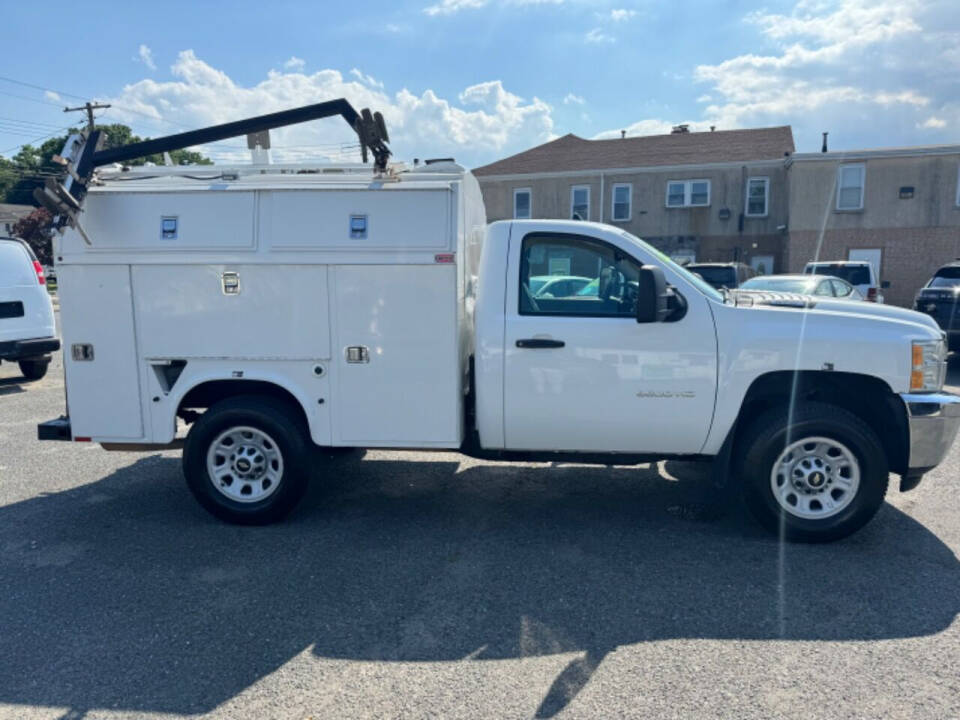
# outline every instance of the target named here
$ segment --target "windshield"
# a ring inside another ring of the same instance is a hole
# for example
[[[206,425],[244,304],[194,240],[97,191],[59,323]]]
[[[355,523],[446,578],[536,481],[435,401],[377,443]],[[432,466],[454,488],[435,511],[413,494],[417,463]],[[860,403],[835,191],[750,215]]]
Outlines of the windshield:
[[[933,277],[928,286],[932,288],[955,288],[960,287],[960,267],[955,268],[946,268],[941,270]]]
[[[703,294],[719,303],[723,301],[723,295],[703,279],[697,276],[678,264],[665,254],[639,238],[625,231],[621,231],[621,235],[630,241],[637,244],[659,260],[663,266],[678,274]]]
[[[708,283],[715,287],[725,286],[732,287],[736,284],[736,274],[734,268],[718,266],[690,265],[686,269],[699,275]]]
[[[741,290],[765,290],[781,292],[790,292],[804,294],[808,294],[812,293],[817,284],[817,281],[808,279],[798,278],[778,278],[774,276],[765,276],[749,279],[741,285]]]
[[[862,265],[851,265],[828,263],[811,263],[806,266],[805,270],[806,274],[817,274],[828,275],[841,278],[853,285],[867,285],[871,284],[870,274],[868,266]]]

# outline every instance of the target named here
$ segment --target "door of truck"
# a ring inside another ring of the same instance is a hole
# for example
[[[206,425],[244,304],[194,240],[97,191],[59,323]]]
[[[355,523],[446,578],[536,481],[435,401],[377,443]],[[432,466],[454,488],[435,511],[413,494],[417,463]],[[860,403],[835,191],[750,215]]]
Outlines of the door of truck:
[[[712,420],[716,390],[717,342],[712,315],[706,298],[691,286],[681,288],[689,309],[680,321],[643,324],[635,320],[635,291],[639,266],[657,260],[618,233],[565,234],[548,228],[538,232],[515,224],[509,244],[504,350],[504,424],[507,449],[673,453],[698,453],[704,445]],[[570,268],[569,274],[591,278],[591,282],[571,297],[558,297],[529,291],[528,277],[546,275],[551,264]]]

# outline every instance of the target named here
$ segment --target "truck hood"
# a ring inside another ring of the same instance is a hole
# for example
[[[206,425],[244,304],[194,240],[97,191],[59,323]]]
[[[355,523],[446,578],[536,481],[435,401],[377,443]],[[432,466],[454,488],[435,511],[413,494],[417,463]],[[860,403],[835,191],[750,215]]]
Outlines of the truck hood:
[[[895,306],[864,301],[834,299],[789,293],[747,291],[737,290],[727,295],[727,302],[739,307],[776,307],[793,308],[821,313],[832,313],[908,323],[930,329],[939,336],[942,332],[935,320],[926,314]]]

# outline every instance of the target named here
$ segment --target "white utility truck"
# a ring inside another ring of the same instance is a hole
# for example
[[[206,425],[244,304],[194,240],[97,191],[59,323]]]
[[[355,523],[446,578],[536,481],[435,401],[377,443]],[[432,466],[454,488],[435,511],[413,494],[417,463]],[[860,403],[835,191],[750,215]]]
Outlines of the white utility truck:
[[[377,158],[375,166],[111,167],[113,161],[226,136],[187,134],[111,150],[89,150],[95,135],[74,137],[63,154],[68,179],[37,194],[59,215],[55,254],[60,286],[68,415],[39,426],[40,438],[98,442],[108,449],[184,448],[183,465],[189,488],[206,509],[229,522],[262,523],[278,520],[302,498],[309,477],[322,475],[313,447],[454,449],[479,457],[620,463],[675,457],[714,459],[713,481],[738,488],[761,523],[793,540],[820,541],[843,537],[865,524],[882,504],[891,471],[907,491],[944,458],[960,426],[960,398],[943,392],[946,352],[943,333],[930,318],[912,310],[780,294],[722,294],[638,238],[613,226],[576,221],[526,220],[487,224],[479,185],[470,173],[447,159],[418,166],[387,165],[386,130],[366,113],[352,123]],[[589,279],[567,295],[531,293],[530,279],[556,274]],[[278,120],[265,121],[233,124],[231,131],[258,132]]]

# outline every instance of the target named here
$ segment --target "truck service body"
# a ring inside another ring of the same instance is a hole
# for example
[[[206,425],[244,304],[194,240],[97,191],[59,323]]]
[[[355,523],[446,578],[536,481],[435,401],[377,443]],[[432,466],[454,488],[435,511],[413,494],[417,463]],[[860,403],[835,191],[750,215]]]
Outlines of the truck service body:
[[[78,227],[66,227],[54,246],[60,285],[68,416],[40,426],[41,439],[93,440],[113,450],[171,446],[187,437],[183,464],[190,488],[207,509],[232,522],[268,522],[283,516],[301,496],[310,460],[304,446],[459,449],[476,454],[534,453],[617,463],[622,456],[717,457],[715,478],[734,477],[757,516],[771,528],[785,517],[787,537],[812,541],[838,538],[860,528],[882,503],[889,471],[901,474],[905,490],[943,459],[960,426],[960,401],[942,390],[946,353],[941,330],[923,314],[884,306],[772,294],[718,292],[636,237],[611,226],[577,221],[521,220],[486,224],[483,200],[474,176],[450,160],[415,167],[309,166],[114,168],[101,171],[86,193]],[[584,276],[594,281],[569,298],[531,297],[528,278],[546,274]]]

